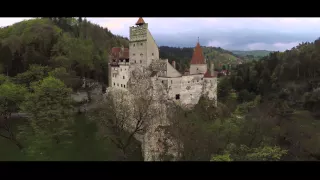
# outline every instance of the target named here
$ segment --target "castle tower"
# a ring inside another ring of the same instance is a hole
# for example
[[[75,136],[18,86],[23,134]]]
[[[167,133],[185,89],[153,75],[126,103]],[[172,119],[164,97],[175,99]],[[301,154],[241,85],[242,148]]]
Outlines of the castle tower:
[[[202,74],[206,73],[207,69],[207,64],[206,64],[204,56],[203,51],[200,45],[199,40],[198,41],[194,50],[194,51],[190,64],[190,74]]]
[[[130,52],[129,57],[130,61],[130,65],[145,67],[149,66],[151,64],[152,60],[158,60],[159,58],[159,51],[158,47],[153,38],[149,30],[148,29],[148,24],[140,17],[136,23],[135,26],[130,27],[130,43],[129,41]]]

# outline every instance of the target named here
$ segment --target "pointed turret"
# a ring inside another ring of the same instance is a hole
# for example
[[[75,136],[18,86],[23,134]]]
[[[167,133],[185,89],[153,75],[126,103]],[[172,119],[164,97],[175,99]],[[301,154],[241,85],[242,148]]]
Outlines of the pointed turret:
[[[199,43],[199,42],[198,40],[196,47],[195,47],[191,62],[191,64],[205,64],[205,59],[203,53],[203,51]]]
[[[141,25],[145,24],[145,23],[142,17],[139,17],[138,22],[137,20],[136,25],[140,26]]]

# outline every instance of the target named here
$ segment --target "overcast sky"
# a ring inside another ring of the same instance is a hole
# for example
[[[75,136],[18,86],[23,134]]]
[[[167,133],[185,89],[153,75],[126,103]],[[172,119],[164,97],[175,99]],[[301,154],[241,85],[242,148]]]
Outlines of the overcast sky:
[[[144,18],[145,22],[149,24],[150,30],[159,46],[194,47],[199,36],[201,46],[210,46],[221,47],[230,50],[277,50],[281,51],[292,48],[301,42],[309,41],[313,41],[320,36],[320,18]],[[138,18],[87,18],[92,22],[110,29],[112,33],[128,37],[129,33],[129,26],[134,25]],[[6,26],[28,18],[0,18],[0,26]]]

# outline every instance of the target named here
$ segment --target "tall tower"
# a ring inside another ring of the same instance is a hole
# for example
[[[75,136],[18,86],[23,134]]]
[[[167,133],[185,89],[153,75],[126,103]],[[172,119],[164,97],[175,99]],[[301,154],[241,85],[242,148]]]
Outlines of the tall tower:
[[[195,48],[194,49],[193,55],[190,64],[190,74],[204,74],[207,70],[207,64],[206,64],[202,48],[200,47],[199,38]]]
[[[130,61],[130,65],[145,67],[149,66],[151,64],[152,60],[156,60],[159,59],[159,52],[158,47],[155,42],[151,34],[148,29],[148,24],[140,17],[136,23],[135,26],[130,27],[130,43],[129,41],[130,52],[129,57]]]

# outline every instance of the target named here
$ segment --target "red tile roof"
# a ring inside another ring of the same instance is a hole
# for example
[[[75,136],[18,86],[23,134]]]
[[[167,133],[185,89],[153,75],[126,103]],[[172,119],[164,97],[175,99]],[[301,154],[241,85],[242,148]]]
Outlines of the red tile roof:
[[[123,49],[120,47],[113,47],[111,51],[111,58],[114,59],[129,59],[129,49],[127,48],[123,48]]]
[[[145,24],[145,23],[142,17],[139,17],[138,22],[137,20],[136,25],[140,25]]]
[[[205,64],[205,60],[202,49],[199,43],[199,41],[196,46],[191,60],[191,64]]]

